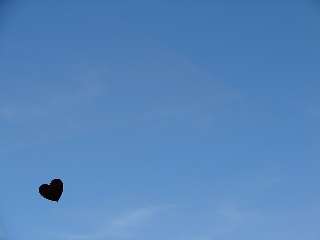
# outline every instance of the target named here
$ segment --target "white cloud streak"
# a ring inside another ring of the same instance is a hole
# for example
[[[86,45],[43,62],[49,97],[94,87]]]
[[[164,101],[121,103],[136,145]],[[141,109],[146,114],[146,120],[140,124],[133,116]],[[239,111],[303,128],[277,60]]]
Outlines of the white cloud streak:
[[[217,210],[215,214],[215,220],[207,226],[205,231],[202,234],[208,239],[223,239],[227,238],[234,232],[240,229],[244,226],[252,224],[255,218],[256,214],[254,212],[242,209],[236,204],[233,202],[225,201],[218,204]]]
[[[141,228],[145,228],[152,227],[150,222],[155,218],[159,217],[163,212],[168,210],[174,207],[173,205],[166,205],[162,206],[157,206],[141,208],[127,211],[126,213],[116,217],[112,219],[105,219],[101,221],[103,222],[98,222],[97,218],[91,219],[91,223],[95,222],[95,225],[99,226],[96,231],[87,234],[83,234],[63,233],[57,235],[60,239],[69,240],[82,240],[105,239],[106,237],[110,237],[113,239],[127,239],[134,236],[138,234]]]
[[[50,80],[49,84],[39,79],[31,81],[34,85],[29,87],[34,94],[33,101],[14,96],[11,102],[3,97],[0,112],[0,118],[4,124],[9,124],[6,142],[2,144],[3,151],[10,151],[49,142],[76,135],[92,132],[97,132],[114,126],[125,125],[171,116],[179,120],[190,122],[196,126],[204,126],[206,122],[210,125],[210,114],[199,116],[197,110],[238,100],[244,97],[241,93],[216,78],[210,73],[180,54],[146,38],[145,43],[145,48],[132,49],[132,58],[121,61],[106,60],[106,64],[102,63],[105,67],[91,67],[82,63],[83,68],[77,72],[71,69],[79,69],[78,64],[73,64],[69,73],[70,79],[62,83],[62,89],[67,87],[68,91],[61,91]],[[39,86],[46,91],[46,94],[37,90]],[[12,134],[18,126],[20,130]],[[63,73],[59,78],[65,78]],[[47,76],[52,78],[57,76]]]
[[[48,93],[45,99],[39,99],[35,102],[24,102],[13,104],[2,104],[0,111],[0,118],[6,121],[25,124],[29,122],[39,118],[61,113],[69,111],[77,107],[81,107],[83,102],[91,99],[95,99],[106,93],[106,89],[103,87],[102,80],[102,76],[99,76],[100,69],[88,69],[86,74],[78,81],[73,82],[74,86],[73,91],[65,92],[58,92],[59,89],[54,89],[53,93]],[[80,86],[76,86],[80,84]]]

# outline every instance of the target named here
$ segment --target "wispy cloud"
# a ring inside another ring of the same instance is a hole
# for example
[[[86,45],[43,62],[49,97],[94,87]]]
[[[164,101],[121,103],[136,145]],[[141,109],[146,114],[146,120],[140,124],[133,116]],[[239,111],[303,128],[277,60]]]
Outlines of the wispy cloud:
[[[95,222],[95,225],[99,226],[96,230],[89,233],[80,234],[68,233],[64,233],[56,234],[60,239],[71,240],[84,240],[103,239],[107,237],[111,237],[114,239],[126,239],[134,236],[139,234],[139,230],[150,227],[152,227],[151,221],[160,216],[163,212],[168,210],[174,207],[173,205],[164,205],[162,206],[154,206],[135,209],[129,210],[125,213],[115,217],[111,219],[102,219],[95,218],[91,219],[91,224]],[[88,221],[88,219],[85,220]]]
[[[106,228],[102,230],[101,234],[103,235],[108,234],[106,235],[111,235],[115,237],[126,238],[133,236],[136,232],[141,226],[146,226],[149,220],[150,220],[158,214],[172,207],[173,206],[162,206],[158,207],[150,207],[139,209],[137,209],[127,213],[124,215],[114,220],[107,224]]]
[[[6,141],[3,145],[4,151],[10,151],[48,142],[80,134],[105,130],[110,127],[129,124],[167,117],[188,122],[197,127],[211,124],[212,116],[205,111],[201,113],[201,109],[243,99],[244,95],[213,76],[213,74],[207,71],[193,61],[147,37],[143,40],[144,34],[136,33],[139,40],[138,47],[130,50],[130,58],[126,58],[120,61],[106,60],[106,64],[98,63],[104,67],[92,67],[85,64],[79,64],[84,68],[78,71],[73,70],[81,68],[76,64],[70,64],[71,70],[66,71],[70,78],[56,87],[52,81],[48,82],[37,79],[30,81],[36,86],[28,86],[34,94],[29,100],[13,96],[12,102],[7,100],[11,97],[1,98],[0,117],[4,124],[8,124]],[[47,78],[67,78],[62,73]],[[123,55],[127,54],[126,50],[118,49]],[[16,125],[21,129],[15,133]],[[38,87],[46,91],[41,93]],[[17,80],[16,85],[23,85]],[[20,91],[24,92],[21,86]]]
[[[229,222],[234,223],[238,222],[242,220],[248,216],[248,212],[238,210],[235,205],[231,203],[222,203],[219,207],[218,212],[221,217],[225,219]]]
[[[252,224],[256,215],[253,211],[242,209],[239,205],[234,202],[228,201],[223,201],[217,205],[217,210],[214,217],[215,220],[210,224],[208,226],[204,233],[205,236],[211,239],[221,239],[227,238],[234,232],[240,229],[244,226]]]
[[[156,212],[159,211],[159,208],[145,208],[143,209],[139,209],[127,214],[124,216],[118,219],[115,220],[110,224],[116,228],[124,228],[137,225],[151,216]]]
[[[59,114],[63,112],[71,111],[77,107],[80,107],[84,102],[98,97],[106,93],[106,89],[103,87],[102,78],[98,73],[102,71],[98,69],[87,69],[84,75],[77,81],[72,81],[73,86],[74,84],[73,90],[67,91],[59,91],[59,88],[48,92],[44,98],[38,98],[37,101],[24,101],[17,103],[11,103],[1,104],[0,113],[1,119],[11,122],[22,123],[24,124],[42,117],[51,116],[54,114]]]

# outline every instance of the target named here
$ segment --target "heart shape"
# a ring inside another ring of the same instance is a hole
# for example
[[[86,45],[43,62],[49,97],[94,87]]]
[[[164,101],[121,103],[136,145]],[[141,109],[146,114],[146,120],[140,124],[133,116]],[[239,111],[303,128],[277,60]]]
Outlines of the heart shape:
[[[59,179],[53,179],[50,184],[51,185],[46,184],[42,184],[39,188],[39,193],[45,198],[49,200],[58,202],[62,194],[63,190],[63,182]]]

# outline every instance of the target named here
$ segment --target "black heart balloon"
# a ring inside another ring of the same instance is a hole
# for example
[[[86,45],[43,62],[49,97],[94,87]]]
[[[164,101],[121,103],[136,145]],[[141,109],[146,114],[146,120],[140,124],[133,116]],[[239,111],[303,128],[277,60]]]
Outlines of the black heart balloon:
[[[45,198],[49,200],[58,202],[62,194],[63,190],[63,182],[59,179],[53,179],[50,184],[51,185],[46,184],[42,184],[39,188],[39,193]]]

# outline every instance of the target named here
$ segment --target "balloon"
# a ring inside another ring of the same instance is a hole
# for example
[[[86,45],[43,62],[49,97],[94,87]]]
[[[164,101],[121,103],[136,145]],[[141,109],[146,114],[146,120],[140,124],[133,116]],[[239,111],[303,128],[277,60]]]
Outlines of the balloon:
[[[39,188],[39,193],[45,198],[49,200],[58,202],[62,194],[63,190],[63,182],[59,179],[53,179],[50,184],[51,185],[46,184],[42,184]]]

